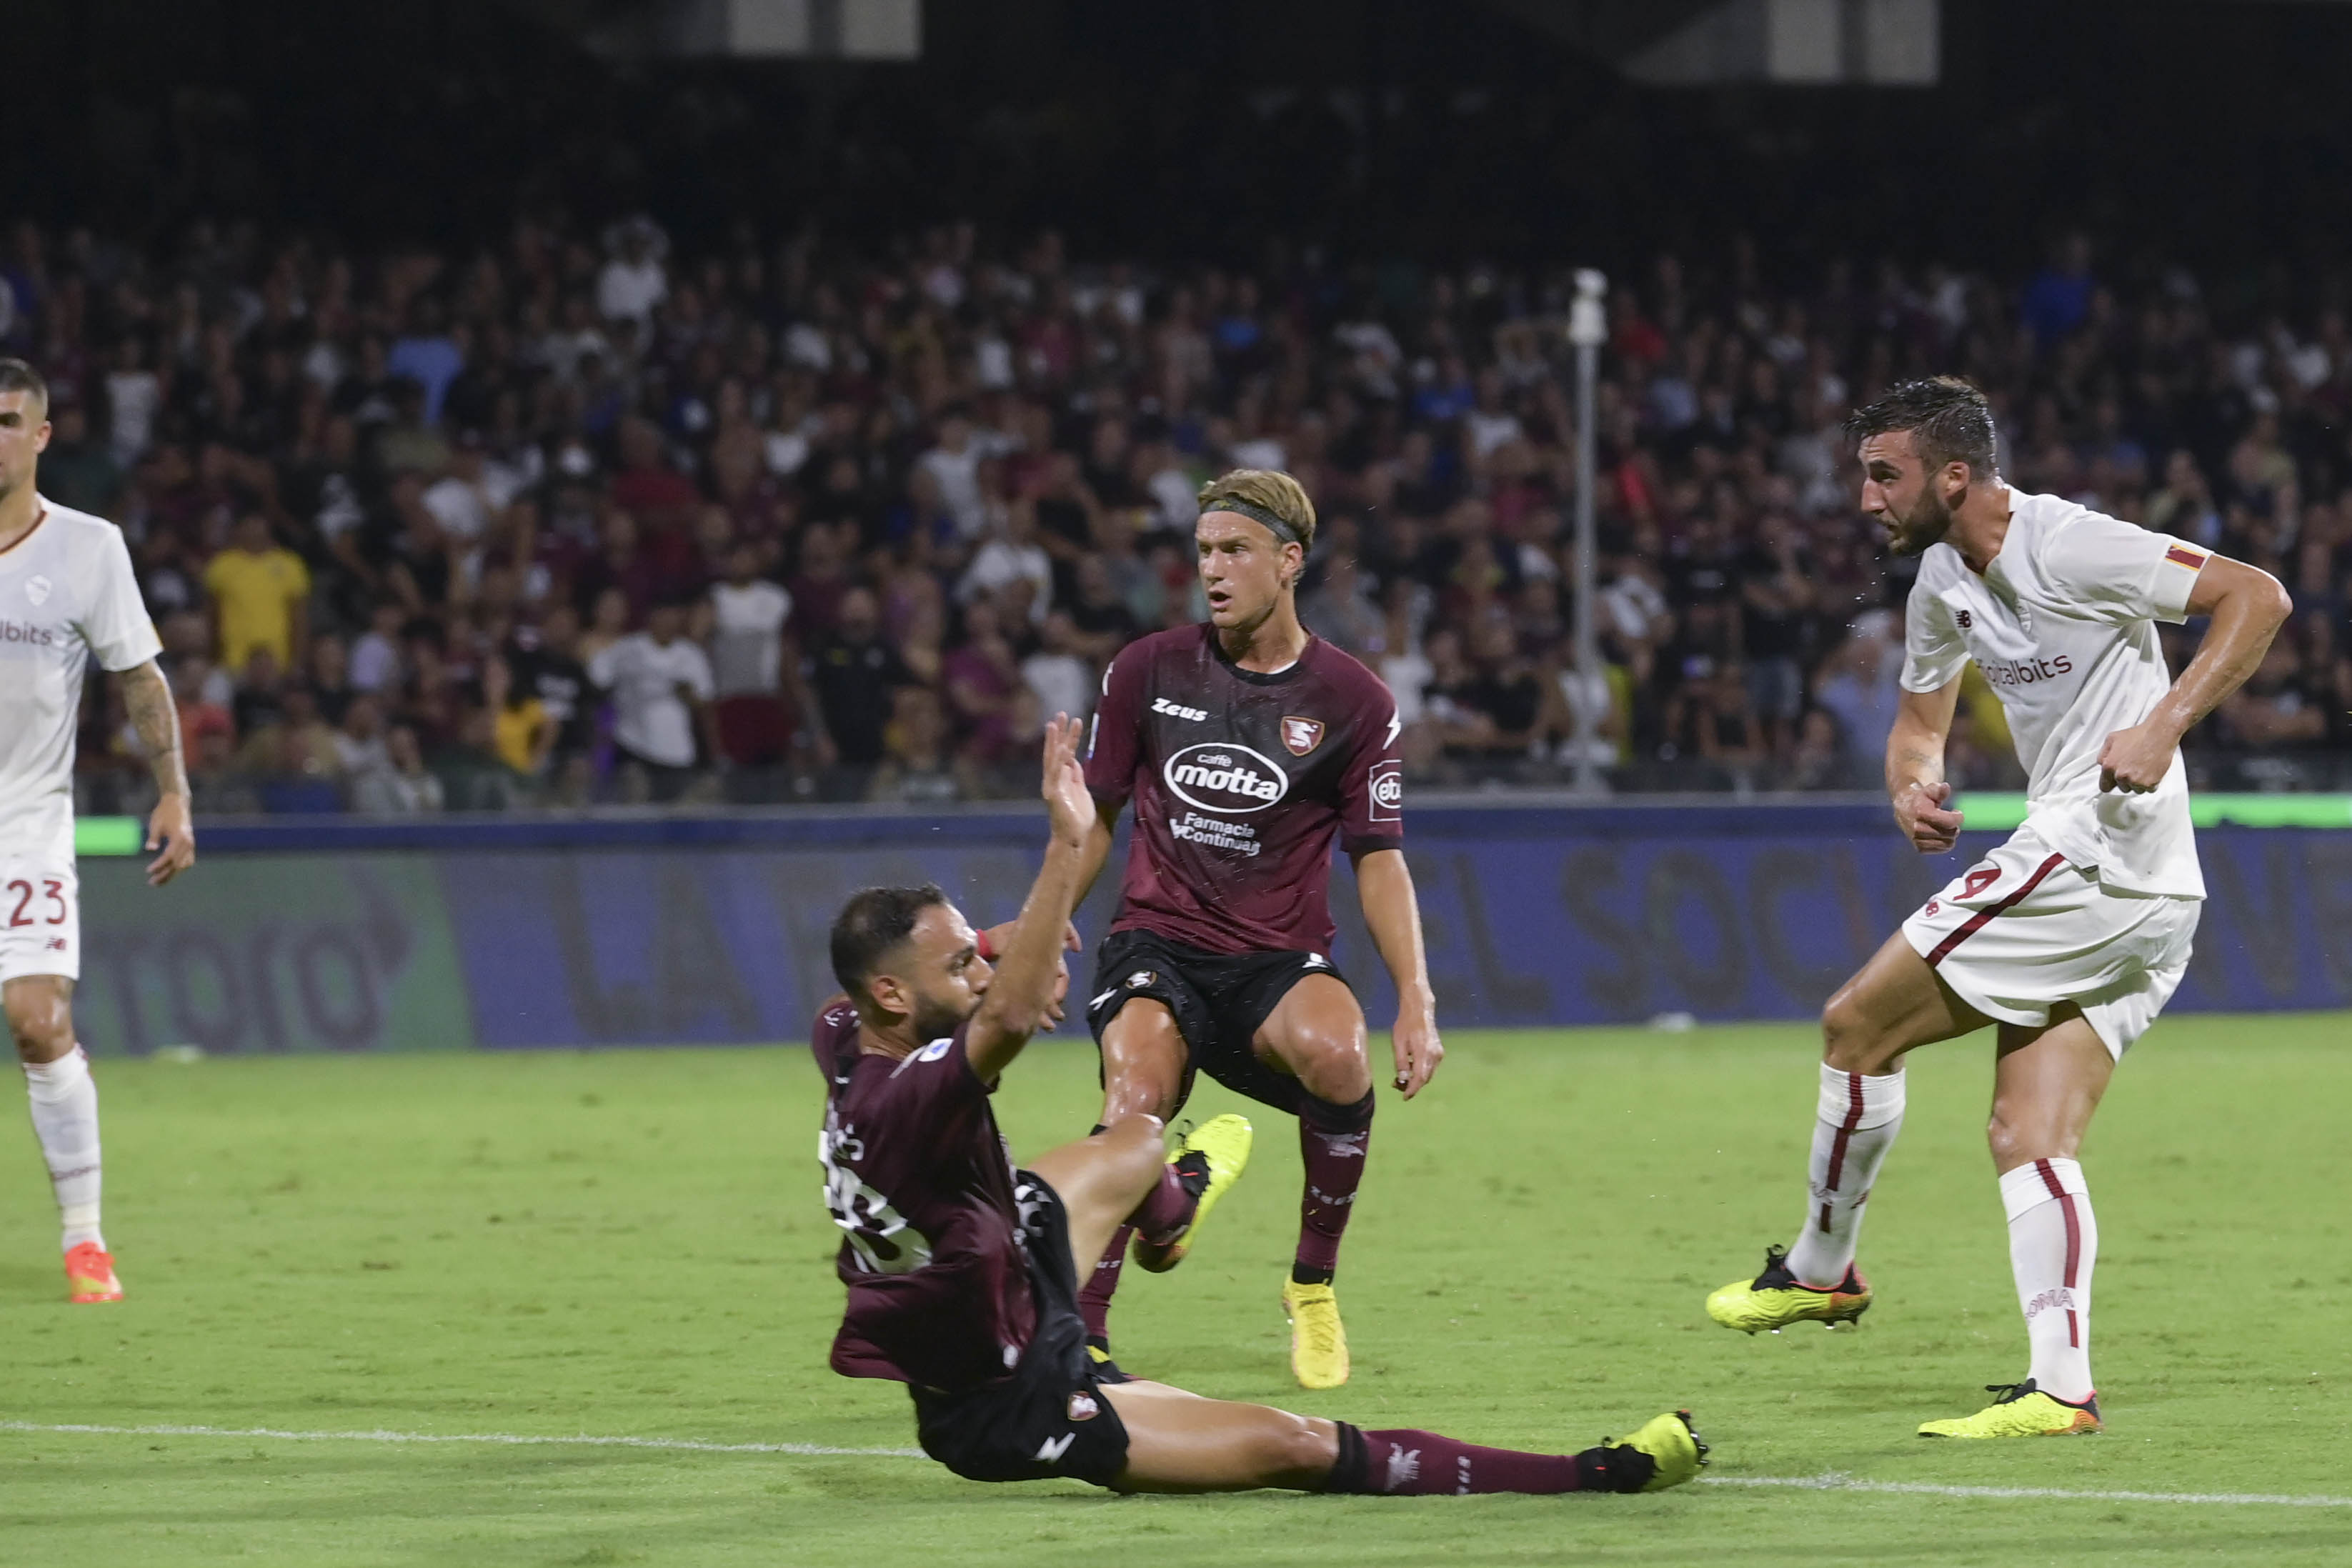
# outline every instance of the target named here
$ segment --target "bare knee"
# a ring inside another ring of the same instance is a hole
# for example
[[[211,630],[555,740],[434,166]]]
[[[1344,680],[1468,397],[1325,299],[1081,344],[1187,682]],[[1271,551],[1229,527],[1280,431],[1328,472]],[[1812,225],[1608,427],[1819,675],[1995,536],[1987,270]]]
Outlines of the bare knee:
[[[2074,1143],[2051,1124],[2049,1117],[2035,1115],[2030,1106],[2014,1106],[1998,1099],[1987,1125],[1987,1145],[1997,1172],[2002,1174],[2042,1158],[2072,1158],[2075,1151]]]
[[[1317,1490],[1328,1478],[1338,1459],[1337,1427],[1328,1421],[1286,1414],[1284,1422],[1271,1425],[1263,1436],[1261,1458],[1266,1477],[1273,1484],[1303,1490]]]
[[[39,1063],[61,1059],[74,1048],[74,1032],[69,1005],[70,990],[65,982],[46,977],[35,977],[10,982],[5,988],[5,1012],[10,1031],[22,1061]]]
[[[1163,1081],[1158,1074],[1128,1073],[1114,1077],[1107,1075],[1102,1121],[1106,1126],[1138,1118],[1162,1124],[1177,1111],[1178,1088],[1174,1082]]]
[[[1307,1030],[1287,1040],[1281,1060],[1309,1094],[1333,1104],[1353,1104],[1372,1090],[1366,1050],[1360,1032]]]
[[[1140,1115],[1164,1120],[1175,1114],[1181,1101],[1187,1052],[1183,1040],[1166,1007],[1140,999],[1123,1008],[1105,1030],[1101,1047],[1105,1100],[1101,1120],[1106,1125],[1123,1118]]]
[[[1159,1167],[1166,1158],[1164,1123],[1160,1117],[1142,1113],[1116,1117],[1096,1136],[1122,1168],[1123,1174],[1139,1178],[1145,1186],[1157,1178]]]
[[[1869,1017],[1850,988],[1835,994],[1824,1008],[1821,1018],[1824,1062],[1835,1071],[1877,1076],[1891,1071],[1900,1053],[1892,1048],[1884,1032]]]

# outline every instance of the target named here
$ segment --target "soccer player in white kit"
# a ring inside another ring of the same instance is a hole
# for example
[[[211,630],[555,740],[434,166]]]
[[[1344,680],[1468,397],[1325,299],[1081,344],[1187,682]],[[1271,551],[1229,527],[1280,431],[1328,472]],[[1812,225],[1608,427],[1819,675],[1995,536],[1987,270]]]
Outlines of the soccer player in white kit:
[[[32,1118],[60,1210],[69,1299],[83,1303],[120,1300],[123,1292],[100,1228],[100,1151],[96,1087],[73,1027],[70,998],[79,971],[80,942],[71,778],[82,685],[89,660],[121,675],[129,716],[152,765],[161,795],[149,821],[150,883],[160,886],[194,863],[194,850],[180,728],[170,687],[155,661],[161,645],[142,602],[121,532],[110,522],[47,502],[37,493],[37,462],[49,437],[47,384],[24,361],[0,358],[0,997],[26,1074]]]
[[[1922,1437],[1994,1437],[2087,1434],[2101,1428],[2087,1350],[2097,1230],[2076,1150],[2122,1053],[2147,1029],[2183,977],[2203,894],[2179,740],[2252,673],[2292,606],[2281,584],[2263,571],[2060,498],[2015,491],[1995,474],[1990,408],[1967,382],[1936,377],[1899,386],[1848,420],[1864,470],[1861,506],[1885,527],[1894,551],[1922,558],[1909,601],[1900,713],[1887,742],[1885,774],[1897,826],[1923,854],[1948,852],[1961,825],[1942,766],[1963,668],[1972,658],[1996,689],[2030,778],[2028,818],[2009,840],[1930,899],[1827,1003],[1819,1107],[1802,1228],[1791,1248],[1769,1248],[1763,1273],[1717,1291],[1706,1304],[1716,1322],[1748,1331],[1859,1317],[1872,1293],[1853,1262],[1864,1203],[1904,1116],[1904,1053],[1988,1026],[1997,1028],[1994,1107],[1988,1129],[2031,1352],[2029,1374],[1977,1415],[1922,1425]],[[2154,622],[2210,618],[2200,649],[2177,680],[2169,680]]]

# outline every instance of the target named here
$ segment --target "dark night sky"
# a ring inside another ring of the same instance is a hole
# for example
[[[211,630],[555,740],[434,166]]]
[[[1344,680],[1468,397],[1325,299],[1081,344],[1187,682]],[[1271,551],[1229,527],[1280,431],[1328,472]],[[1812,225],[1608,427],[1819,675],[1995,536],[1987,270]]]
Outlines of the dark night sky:
[[[1066,228],[1079,250],[1213,253],[1273,232],[1368,255],[1577,254],[1612,264],[1665,244],[1700,250],[1747,230],[1774,256],[1933,254],[1969,263],[2038,253],[2059,227],[2081,222],[2116,242],[2209,264],[2332,270],[2352,253],[2344,198],[2352,189],[2352,6],[2139,0],[1946,0],[1946,83],[1936,90],[1644,89],[1505,17],[1455,0],[1159,0],[1148,8],[1050,0],[931,5],[924,60],[909,67],[676,64],[617,69],[480,0],[391,0],[378,6],[318,6],[313,0],[91,0],[74,6],[21,5],[11,93],[36,149],[8,171],[7,207],[152,237],[198,211],[448,240],[497,230],[520,200],[555,201],[590,217],[646,205],[690,235],[744,222],[771,232],[817,218],[835,230],[882,234],[945,215]]]

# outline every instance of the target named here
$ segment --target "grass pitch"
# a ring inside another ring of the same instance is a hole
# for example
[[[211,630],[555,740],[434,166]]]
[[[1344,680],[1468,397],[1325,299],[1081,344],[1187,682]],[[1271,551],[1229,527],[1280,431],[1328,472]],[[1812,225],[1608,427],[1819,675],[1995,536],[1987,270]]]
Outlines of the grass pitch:
[[[2025,1367],[1998,1196],[1980,1142],[1990,1038],[1918,1053],[1905,1135],[1876,1193],[1863,1256],[1881,1297],[1860,1330],[1744,1338],[1706,1322],[1700,1300],[1796,1224],[1816,1084],[1810,1030],[1462,1034],[1427,1098],[1383,1104],[1339,1281],[1357,1364],[1350,1387],[1312,1395],[1290,1385],[1277,1293],[1294,1228],[1297,1164],[1289,1124],[1261,1114],[1258,1160],[1181,1270],[1127,1279],[1117,1324],[1122,1362],[1202,1392],[1507,1445],[1570,1450],[1685,1402],[1716,1448],[1715,1483],[1638,1499],[1115,1499],[1070,1483],[982,1488],[902,1457],[27,1430],[68,1425],[557,1437],[591,1435],[858,1448],[912,1444],[904,1396],[824,1369],[839,1297],[813,1155],[820,1084],[803,1052],[764,1050],[102,1063],[110,1227],[131,1300],[96,1310],[64,1303],[48,1196],[27,1135],[0,1158],[1,1418],[0,1563],[347,1564],[1088,1563],[1715,1563],[1828,1558],[1877,1563],[2352,1563],[2352,1507],[2132,1500],[2117,1492],[2352,1496],[2344,1111],[2352,1102],[2352,1019],[2317,1017],[2185,1018],[2160,1025],[2120,1073],[2085,1155],[2101,1222],[2095,1350],[2109,1433],[2063,1443],[1945,1446],[1911,1435],[1919,1419],[1964,1412]],[[1083,1133],[1095,1109],[1092,1051],[1048,1041],[1013,1069],[999,1113],[1022,1153]],[[2091,1499],[1808,1490],[1721,1483],[1828,1474],[1928,1487],[2049,1488]],[[1236,1103],[1204,1081],[1196,1115]]]

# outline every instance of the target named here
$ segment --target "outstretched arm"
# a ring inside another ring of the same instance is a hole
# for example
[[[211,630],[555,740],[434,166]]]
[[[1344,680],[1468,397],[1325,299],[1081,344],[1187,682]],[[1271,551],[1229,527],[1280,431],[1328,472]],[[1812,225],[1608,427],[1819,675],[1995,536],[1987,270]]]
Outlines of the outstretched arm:
[[[2108,736],[2100,756],[2102,789],[2142,793],[2156,789],[2168,772],[2183,735],[2245,682],[2261,663],[2279,628],[2293,612],[2292,600],[2278,580],[2261,570],[2222,556],[2207,558],[2187,601],[2189,615],[2210,617],[2208,630],[2194,657],[2143,722]]]
[[[121,673],[121,687],[129,717],[149,758],[160,797],[150,817],[145,849],[158,852],[147,869],[150,885],[162,886],[194,862],[194,841],[189,801],[189,789],[182,749],[182,732],[170,686],[154,659]]]
[[[1045,729],[1043,792],[1048,807],[1051,832],[1043,864],[966,1036],[966,1051],[973,1070],[983,1082],[992,1082],[1019,1052],[1052,1003],[1059,957],[1076,897],[1087,829],[1096,814],[1075,754],[1080,724],[1059,715]]]
[[[1395,1070],[1394,1084],[1409,1101],[1433,1078],[1444,1054],[1434,1015],[1434,998],[1428,974],[1423,932],[1411,873],[1402,849],[1381,849],[1362,854],[1354,862],[1360,899],[1369,930],[1392,977],[1398,998],[1398,1014],[1391,1031]]]
[[[1945,779],[1945,747],[1957,706],[1960,678],[1957,675],[1944,685],[1927,693],[1902,691],[1896,717],[1888,737],[1885,762],[1885,780],[1897,826],[1921,853],[1943,853],[1953,847],[1962,822],[1962,813],[1947,809],[1952,788]]]

